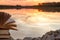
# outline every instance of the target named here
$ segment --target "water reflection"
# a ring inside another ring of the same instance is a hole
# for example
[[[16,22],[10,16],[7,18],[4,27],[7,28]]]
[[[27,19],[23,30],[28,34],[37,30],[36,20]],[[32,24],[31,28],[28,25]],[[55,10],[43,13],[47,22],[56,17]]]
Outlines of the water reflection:
[[[42,10],[44,12],[60,12],[60,7],[46,7],[38,9],[40,12]]]
[[[51,30],[55,30],[60,28],[59,25],[60,27],[60,12],[43,12],[43,11],[39,9],[41,11],[38,11],[38,9],[18,9],[20,10],[12,9],[14,10],[8,9],[10,10],[0,10],[1,11],[9,13],[12,15],[13,19],[15,19],[16,22],[18,27],[17,26],[18,30],[17,32],[15,31],[10,31],[12,36],[12,37],[17,38],[24,38],[25,36],[30,37],[28,36],[33,37],[37,37],[41,36],[47,32]]]

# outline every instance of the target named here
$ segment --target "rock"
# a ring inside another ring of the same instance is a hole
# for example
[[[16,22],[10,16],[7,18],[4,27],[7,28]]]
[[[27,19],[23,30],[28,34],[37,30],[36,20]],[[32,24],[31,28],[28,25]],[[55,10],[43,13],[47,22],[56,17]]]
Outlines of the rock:
[[[55,30],[57,31],[53,31],[47,32],[44,36],[43,34],[42,40],[60,40],[60,30]]]

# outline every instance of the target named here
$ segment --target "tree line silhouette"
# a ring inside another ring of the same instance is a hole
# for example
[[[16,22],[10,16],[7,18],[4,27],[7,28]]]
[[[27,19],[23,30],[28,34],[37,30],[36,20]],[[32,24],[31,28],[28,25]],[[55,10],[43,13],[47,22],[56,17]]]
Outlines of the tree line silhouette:
[[[38,9],[44,7],[60,7],[60,2],[47,2],[45,3],[38,3],[38,5],[29,6],[25,6],[17,5],[0,5],[0,9],[16,9],[27,8],[31,8]]]

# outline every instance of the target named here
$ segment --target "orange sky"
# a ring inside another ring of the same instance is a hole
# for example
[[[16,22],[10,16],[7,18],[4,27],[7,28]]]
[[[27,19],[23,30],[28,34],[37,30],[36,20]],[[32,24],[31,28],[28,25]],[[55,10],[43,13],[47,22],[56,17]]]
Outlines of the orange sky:
[[[21,5],[37,5],[38,3],[45,2],[56,2],[60,1],[60,0],[55,1],[57,0],[0,0],[0,4],[1,4],[5,5],[3,4],[10,5],[18,5],[16,4]]]

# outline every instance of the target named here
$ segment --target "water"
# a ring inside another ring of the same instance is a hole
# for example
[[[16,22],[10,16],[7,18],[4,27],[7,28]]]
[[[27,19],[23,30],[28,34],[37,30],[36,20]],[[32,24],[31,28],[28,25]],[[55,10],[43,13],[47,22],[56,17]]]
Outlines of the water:
[[[19,10],[14,9],[11,9],[7,10],[0,10],[0,11],[5,12],[6,12],[12,15],[12,18],[16,21],[17,25],[17,27],[18,31],[14,31],[10,30],[11,36],[14,38],[19,38],[23,39],[25,37],[40,37],[45,34],[45,33],[49,31],[54,30],[60,29],[60,12],[57,12],[56,9],[53,13],[53,11],[48,11],[50,12],[44,11],[43,13],[43,10],[37,9],[17,9]],[[55,13],[55,11],[56,11],[56,12]]]

